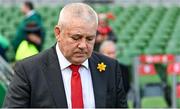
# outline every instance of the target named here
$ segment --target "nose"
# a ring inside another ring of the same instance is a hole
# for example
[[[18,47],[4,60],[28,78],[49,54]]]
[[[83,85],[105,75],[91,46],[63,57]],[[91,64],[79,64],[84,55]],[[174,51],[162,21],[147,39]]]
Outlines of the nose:
[[[79,43],[78,48],[80,48],[82,50],[86,48],[87,46],[86,40],[82,39]]]

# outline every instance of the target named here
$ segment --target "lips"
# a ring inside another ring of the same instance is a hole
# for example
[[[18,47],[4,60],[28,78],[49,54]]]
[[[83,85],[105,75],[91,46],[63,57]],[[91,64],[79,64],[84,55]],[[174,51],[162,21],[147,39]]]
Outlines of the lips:
[[[78,57],[83,57],[87,54],[85,53],[75,53],[74,55]]]

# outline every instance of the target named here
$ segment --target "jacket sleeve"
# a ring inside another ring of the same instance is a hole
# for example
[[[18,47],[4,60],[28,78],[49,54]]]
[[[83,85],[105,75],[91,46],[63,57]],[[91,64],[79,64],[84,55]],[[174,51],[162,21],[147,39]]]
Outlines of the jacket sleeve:
[[[122,69],[121,67],[124,67],[122,66],[117,62],[116,63],[116,107],[126,108],[127,106],[127,93],[124,88],[123,80]]]
[[[9,108],[10,107],[29,107],[30,105],[30,87],[27,77],[25,73],[25,71],[23,67],[23,64],[17,63],[14,68],[15,74],[8,88],[4,102],[3,107]]]

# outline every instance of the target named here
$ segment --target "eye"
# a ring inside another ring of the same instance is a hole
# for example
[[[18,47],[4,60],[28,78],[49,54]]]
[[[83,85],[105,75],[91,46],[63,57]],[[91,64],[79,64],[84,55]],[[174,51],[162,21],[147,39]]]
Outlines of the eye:
[[[93,39],[93,37],[88,37],[87,39],[88,41],[92,41]]]
[[[95,36],[90,36],[86,38],[87,41],[91,41],[96,38],[95,37]]]
[[[70,37],[74,40],[78,40],[82,37],[79,35],[73,35]]]
[[[76,37],[72,37],[73,40],[78,40],[80,38]]]

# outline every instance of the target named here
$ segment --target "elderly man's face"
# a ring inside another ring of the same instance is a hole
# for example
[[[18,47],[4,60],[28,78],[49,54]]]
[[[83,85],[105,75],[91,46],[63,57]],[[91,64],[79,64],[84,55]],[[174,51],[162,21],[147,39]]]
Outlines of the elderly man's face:
[[[107,56],[114,59],[116,58],[116,50],[114,46],[112,45],[108,45],[110,46],[107,46],[104,48],[102,53]]]
[[[84,21],[78,19],[74,19],[70,24],[66,24],[66,26],[61,30],[59,35],[56,35],[57,40],[59,44],[60,49],[63,54],[72,64],[77,64],[75,65],[81,64],[87,59],[91,56],[93,49],[95,41],[97,26],[96,24],[92,24],[91,22],[88,23]]]

